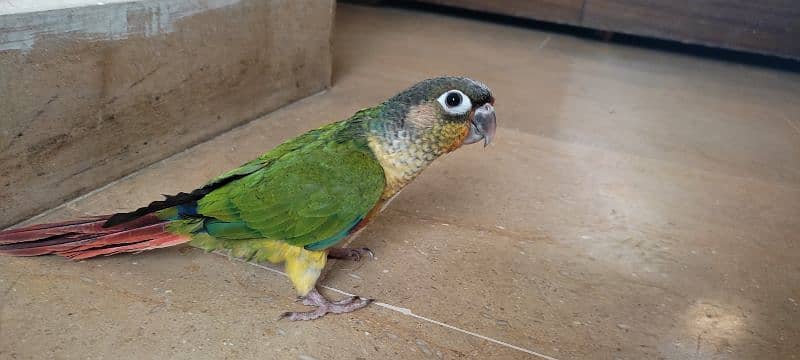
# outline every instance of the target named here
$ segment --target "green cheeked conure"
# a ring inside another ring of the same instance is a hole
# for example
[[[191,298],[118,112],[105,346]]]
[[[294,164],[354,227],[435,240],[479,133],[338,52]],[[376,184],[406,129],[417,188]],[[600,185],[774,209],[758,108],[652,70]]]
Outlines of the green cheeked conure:
[[[461,77],[440,77],[423,81],[376,106],[361,110],[348,119],[323,126],[289,140],[251,161],[212,180],[202,187],[188,193],[180,193],[131,212],[100,216],[65,222],[37,225],[0,232],[0,254],[23,256],[55,254],[76,260],[127,252],[138,252],[187,243],[209,251],[228,249],[231,255],[249,260],[285,263],[286,273],[305,304],[316,308],[307,312],[288,312],[283,315],[292,320],[316,319],[326,314],[351,312],[369,304],[371,300],[357,296],[332,303],[318,292],[315,285],[328,258],[359,260],[370,250],[335,247],[360,230],[435,159],[464,145],[483,141],[487,146],[495,135],[496,121],[493,97],[488,87],[478,81]]]

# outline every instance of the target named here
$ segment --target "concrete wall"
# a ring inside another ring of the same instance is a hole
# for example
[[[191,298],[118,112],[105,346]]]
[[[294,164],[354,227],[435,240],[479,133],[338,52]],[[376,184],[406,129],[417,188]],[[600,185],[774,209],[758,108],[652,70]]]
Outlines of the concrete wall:
[[[0,227],[11,224],[88,191],[292,101],[325,89],[331,81],[331,37],[334,0],[149,0],[32,12],[0,11]]]

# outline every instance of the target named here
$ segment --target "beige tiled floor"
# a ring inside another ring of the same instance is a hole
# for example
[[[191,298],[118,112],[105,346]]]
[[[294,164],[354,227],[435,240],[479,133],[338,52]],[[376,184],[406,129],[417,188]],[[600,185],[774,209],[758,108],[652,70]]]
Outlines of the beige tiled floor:
[[[335,85],[329,92],[301,101],[153,166],[52,212],[46,219],[130,209],[168,192],[187,190],[301,132],[379,102],[418,79],[443,74],[465,74],[487,83],[496,92],[499,127],[496,144],[485,150],[475,145],[443,158],[412,184],[354,244],[372,247],[379,257],[375,261],[333,264],[324,282],[327,286],[372,297],[429,318],[559,359],[585,358],[752,359],[795,358],[800,352],[800,165],[800,78],[797,74],[573,38],[569,36],[397,9],[379,9],[341,5],[337,11]],[[529,354],[377,306],[355,313],[302,324],[275,321],[283,310],[300,308],[287,281],[272,272],[186,247],[75,263],[56,258],[3,258],[0,262],[0,358],[307,358],[324,359],[387,358],[535,358]]]

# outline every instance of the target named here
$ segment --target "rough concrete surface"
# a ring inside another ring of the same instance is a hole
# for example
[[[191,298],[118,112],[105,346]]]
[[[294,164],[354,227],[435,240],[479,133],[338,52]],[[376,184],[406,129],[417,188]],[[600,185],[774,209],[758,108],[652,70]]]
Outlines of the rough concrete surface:
[[[106,0],[102,1],[92,0],[0,0],[0,15],[9,14],[51,10],[78,7],[102,5],[108,5],[113,3],[130,2],[133,0]]]
[[[490,84],[497,99],[499,129],[493,147],[469,146],[439,160],[402,194],[352,245],[371,247],[379,259],[358,263],[334,262],[322,284],[411,310],[416,314],[559,359],[793,359],[800,355],[800,221],[800,131],[797,74],[584,40],[525,29],[402,10],[340,5],[337,11],[334,86],[327,93],[305,99],[159,163],[37,219],[41,221],[131,209],[167,193],[190,189],[292,136],[383,100],[416,80],[444,73],[467,74]],[[216,358],[273,359],[473,358],[528,359],[536,356],[377,306],[308,323],[276,321],[282,311],[299,308],[287,279],[266,270],[186,247],[74,263],[58,258],[3,258],[0,264],[0,358]]]
[[[325,89],[330,84],[333,1],[225,0],[194,1],[186,0],[146,0],[105,5],[0,15],[0,169],[0,226],[11,224],[95,188],[292,101]]]

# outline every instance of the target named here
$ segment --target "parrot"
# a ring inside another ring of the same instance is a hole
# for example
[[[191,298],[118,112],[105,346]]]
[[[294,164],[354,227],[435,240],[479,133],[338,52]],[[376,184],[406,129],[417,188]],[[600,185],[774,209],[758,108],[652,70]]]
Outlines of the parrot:
[[[319,293],[317,282],[328,259],[358,260],[373,253],[367,248],[336,247],[357,234],[435,159],[464,145],[483,142],[485,148],[492,141],[496,129],[495,100],[489,88],[481,82],[466,77],[442,76],[421,81],[376,106],[360,110],[346,120],[330,123],[286,141],[255,159],[217,177],[191,192],[181,192],[132,211],[0,231],[0,255],[31,256],[53,254],[75,260],[124,253],[135,253],[187,243],[206,251],[227,251],[231,256],[251,261],[281,264],[303,304],[314,310],[285,312],[280,316],[293,321],[318,319],[328,314],[348,313],[366,307],[374,300],[356,296],[333,302]]]

